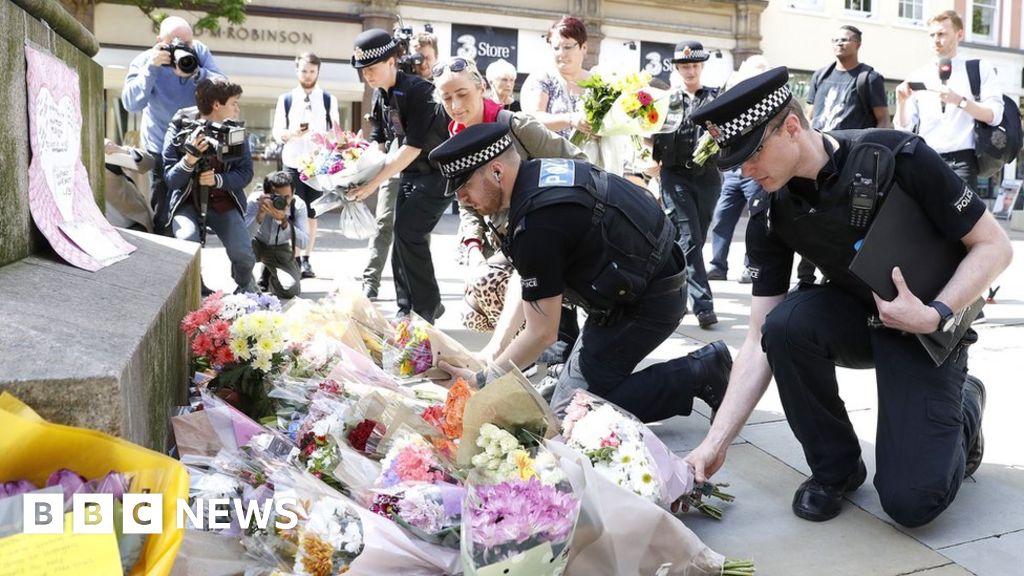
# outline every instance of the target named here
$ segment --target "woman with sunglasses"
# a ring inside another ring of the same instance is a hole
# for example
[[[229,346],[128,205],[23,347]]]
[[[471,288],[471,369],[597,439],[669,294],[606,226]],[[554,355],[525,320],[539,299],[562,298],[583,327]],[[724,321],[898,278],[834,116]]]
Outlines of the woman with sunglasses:
[[[507,214],[492,216],[489,223],[468,205],[461,204],[460,241],[472,272],[467,280],[466,300],[470,310],[462,320],[468,329],[485,332],[494,331],[496,335],[482,353],[497,355],[522,324],[521,300],[517,275],[509,284],[509,279],[514,273],[510,265],[498,253],[488,261],[486,257],[495,253],[499,240],[488,235],[489,229],[499,230],[503,228]],[[486,84],[476,65],[462,57],[435,65],[433,72],[436,97],[452,120],[449,124],[450,135],[457,134],[469,126],[491,122],[504,122],[510,126],[514,144],[523,158],[562,158],[586,160],[586,156],[566,139],[556,134],[528,115],[504,110],[502,105],[485,97]],[[575,338],[575,332],[569,327],[567,337]]]

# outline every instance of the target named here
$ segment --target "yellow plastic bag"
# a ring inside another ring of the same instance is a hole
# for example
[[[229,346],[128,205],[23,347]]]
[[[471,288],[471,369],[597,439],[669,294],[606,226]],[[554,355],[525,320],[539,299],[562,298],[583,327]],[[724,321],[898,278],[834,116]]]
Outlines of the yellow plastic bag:
[[[0,479],[9,480],[25,479],[42,486],[56,469],[68,468],[90,479],[101,477],[113,470],[124,473],[131,478],[130,492],[147,492],[163,494],[163,525],[161,534],[149,535],[142,556],[130,572],[131,576],[169,576],[183,537],[183,531],[176,526],[176,500],[188,497],[189,478],[184,466],[174,459],[123,440],[97,431],[48,423],[15,397],[5,392],[0,398]]]

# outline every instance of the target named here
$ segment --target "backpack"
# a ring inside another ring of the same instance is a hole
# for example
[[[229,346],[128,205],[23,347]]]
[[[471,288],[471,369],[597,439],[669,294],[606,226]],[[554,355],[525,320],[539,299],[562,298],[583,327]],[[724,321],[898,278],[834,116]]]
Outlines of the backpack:
[[[331,96],[325,91],[322,92],[326,118],[326,125],[328,130],[332,129],[333,125],[330,115],[330,100]],[[292,103],[292,93],[290,92],[284,96],[285,125],[285,129],[289,129],[289,114]]]
[[[979,177],[986,178],[995,174],[1006,164],[1015,160],[1022,149],[1022,128],[1020,111],[1015,101],[1004,94],[1002,95],[1004,110],[1001,123],[995,127],[980,121],[975,121],[975,152],[977,159]],[[981,100],[981,85],[979,65],[980,61],[975,59],[966,61],[967,72],[973,97],[976,102]]]
[[[860,104],[868,112],[868,116],[872,122],[876,122],[872,108],[870,104],[869,81],[869,73],[875,70],[870,65],[864,64],[860,64],[863,68],[856,78],[856,90]],[[832,62],[828,67],[817,70],[812,74],[811,83],[814,88],[816,97],[818,93],[821,83],[835,70],[836,62]]]

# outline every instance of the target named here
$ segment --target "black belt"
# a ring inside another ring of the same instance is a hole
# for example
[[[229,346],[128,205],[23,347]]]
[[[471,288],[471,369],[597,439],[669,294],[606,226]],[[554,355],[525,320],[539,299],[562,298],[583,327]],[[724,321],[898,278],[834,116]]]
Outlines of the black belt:
[[[643,293],[642,298],[661,296],[675,291],[681,288],[686,282],[686,268],[670,276],[654,280],[648,284],[647,288]]]
[[[962,161],[971,159],[975,157],[975,150],[971,149],[964,149],[961,150],[939,154],[942,159],[946,161]]]

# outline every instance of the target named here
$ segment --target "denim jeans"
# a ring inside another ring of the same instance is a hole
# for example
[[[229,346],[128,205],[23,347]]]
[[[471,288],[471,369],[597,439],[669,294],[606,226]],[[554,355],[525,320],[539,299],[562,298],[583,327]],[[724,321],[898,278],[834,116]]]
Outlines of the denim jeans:
[[[723,182],[721,192],[717,202],[712,220],[710,231],[713,255],[710,264],[711,269],[728,272],[728,256],[735,229],[741,215],[744,206],[748,204],[754,196],[763,193],[761,186],[753,179],[741,176],[740,168],[723,172]]]
[[[635,367],[674,332],[685,312],[685,296],[680,289],[670,293],[641,300],[623,308],[621,316],[613,323],[601,326],[593,316],[589,316],[559,378],[550,404],[557,414],[563,415],[576,390],[583,389],[612,402],[629,411],[645,422],[657,421],[676,415],[688,415],[692,410],[693,399],[697,389],[698,361],[685,356],[656,364],[634,373]]]
[[[207,225],[214,230],[225,248],[231,264],[231,275],[240,290],[244,292],[256,292],[257,288],[253,276],[253,270],[256,260],[253,250],[251,236],[246,227],[241,213],[234,209],[222,213],[211,209],[207,213]],[[196,242],[200,240],[198,221],[198,211],[187,201],[178,208],[172,219],[172,227],[174,235],[178,239]]]

